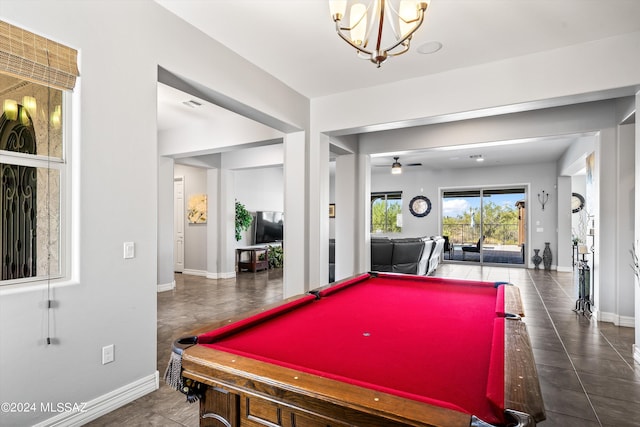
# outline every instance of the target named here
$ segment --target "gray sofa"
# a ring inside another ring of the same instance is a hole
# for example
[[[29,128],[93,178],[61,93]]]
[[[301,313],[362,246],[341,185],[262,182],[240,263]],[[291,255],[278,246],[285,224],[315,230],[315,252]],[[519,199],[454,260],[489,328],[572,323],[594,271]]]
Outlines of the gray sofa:
[[[422,275],[430,274],[435,271],[440,261],[444,245],[444,238],[437,236],[435,237],[407,238],[392,239],[384,237],[376,237],[371,239],[371,270],[381,272],[389,272]]]

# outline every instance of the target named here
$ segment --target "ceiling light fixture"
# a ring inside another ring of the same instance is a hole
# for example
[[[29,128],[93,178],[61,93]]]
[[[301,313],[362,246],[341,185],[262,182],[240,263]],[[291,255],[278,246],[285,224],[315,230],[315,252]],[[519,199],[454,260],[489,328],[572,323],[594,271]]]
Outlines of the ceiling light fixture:
[[[389,0],[370,0],[368,5],[358,0],[329,0],[330,12],[335,24],[336,31],[340,37],[355,49],[359,57],[368,59],[379,67],[390,56],[397,56],[409,51],[411,37],[423,22],[428,3],[427,1],[406,0],[395,1]],[[387,23],[391,30],[386,32],[386,38],[383,38],[383,30]],[[348,22],[348,26],[342,26],[343,19]],[[375,41],[370,47],[370,37],[374,31],[371,41]],[[383,42],[388,43],[388,47],[383,47]]]
[[[401,174],[402,172],[402,165],[398,162],[399,158],[400,157],[394,157],[394,163],[392,164],[391,171],[392,174]]]

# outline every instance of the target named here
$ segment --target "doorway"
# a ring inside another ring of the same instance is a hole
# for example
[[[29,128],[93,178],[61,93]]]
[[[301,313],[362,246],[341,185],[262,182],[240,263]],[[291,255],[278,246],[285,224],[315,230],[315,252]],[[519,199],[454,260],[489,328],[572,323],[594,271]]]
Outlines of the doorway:
[[[184,177],[174,177],[174,258],[174,272],[182,273],[184,270],[184,211]]]
[[[480,264],[515,265],[524,266],[526,249],[526,187],[505,187],[470,189],[454,189],[442,191],[442,233],[449,241],[448,250],[445,254],[445,261]]]

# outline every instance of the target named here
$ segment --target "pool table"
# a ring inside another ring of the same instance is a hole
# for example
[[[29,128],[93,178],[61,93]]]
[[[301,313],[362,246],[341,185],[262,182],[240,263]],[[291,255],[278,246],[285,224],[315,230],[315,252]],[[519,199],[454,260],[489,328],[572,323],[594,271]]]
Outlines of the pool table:
[[[200,426],[496,426],[533,426],[546,418],[534,361],[527,332],[518,288],[510,284],[395,274],[367,273],[330,285],[239,318],[226,321],[174,342],[173,353],[181,356],[180,390],[193,399],[200,398]]]

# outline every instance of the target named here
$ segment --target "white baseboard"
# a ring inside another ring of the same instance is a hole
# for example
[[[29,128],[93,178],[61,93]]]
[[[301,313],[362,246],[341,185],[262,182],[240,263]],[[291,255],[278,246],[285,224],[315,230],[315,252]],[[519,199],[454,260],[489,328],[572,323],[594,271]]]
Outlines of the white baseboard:
[[[213,273],[208,272],[206,275],[206,278],[211,279],[227,279],[234,278],[236,277],[236,273],[235,271],[233,272]]]
[[[628,327],[635,327],[635,318],[633,317],[623,316],[619,316],[620,318],[620,320],[618,324],[619,326]]]
[[[157,291],[158,293],[168,291],[170,291],[176,288],[176,283],[174,279],[172,282],[165,284],[158,284],[157,287]]]
[[[640,363],[640,346],[636,344],[633,344],[633,356],[634,360],[638,363]]]
[[[184,269],[182,273],[188,275],[192,275],[205,277],[207,276],[207,272],[202,270],[196,270],[188,269]]]
[[[628,327],[635,327],[635,318],[627,316],[621,316],[614,313],[602,312],[601,311],[597,313],[597,318],[599,321],[608,322],[612,323],[617,326]]]
[[[62,427],[81,426],[87,423],[119,408],[159,388],[159,374],[157,370],[155,373],[120,388],[112,391],[82,405],[77,412],[63,412],[36,425],[33,427]]]

